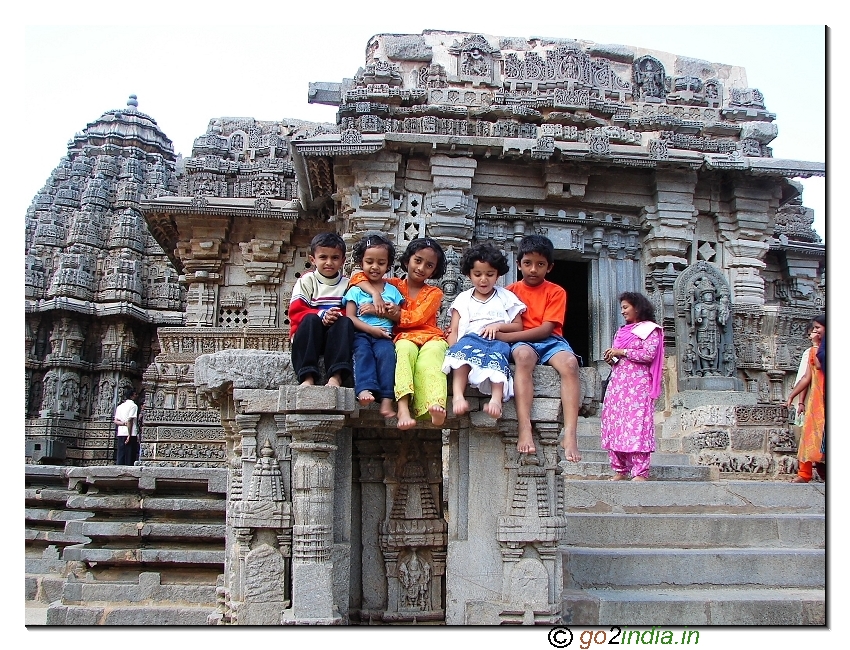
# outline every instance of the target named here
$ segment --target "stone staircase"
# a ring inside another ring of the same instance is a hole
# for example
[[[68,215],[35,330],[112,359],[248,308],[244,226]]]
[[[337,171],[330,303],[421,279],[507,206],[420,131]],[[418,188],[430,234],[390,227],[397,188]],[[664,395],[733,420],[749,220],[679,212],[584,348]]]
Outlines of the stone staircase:
[[[598,417],[580,418],[577,430],[578,444],[582,454],[582,460],[578,463],[565,463],[563,466],[565,479],[607,479],[613,475],[610,465],[607,451],[603,450],[600,443],[600,421]],[[720,478],[718,468],[692,464],[689,454],[667,453],[660,451],[653,453],[650,470],[650,478],[654,480],[699,481],[716,480]],[[656,440],[656,450],[665,449],[667,441]]]
[[[563,547],[564,592],[562,614],[567,625],[825,625],[825,488],[823,484],[796,485],[783,481],[757,480],[721,480],[689,470],[710,470],[686,464],[687,455],[653,453],[652,482],[598,480],[611,474],[599,447],[598,420],[584,420],[578,440],[584,461],[566,466],[565,511],[568,532]]]
[[[151,467],[92,467],[82,468],[26,466],[27,491],[27,602],[47,603],[46,625],[207,625],[209,617],[217,612],[217,581],[224,564],[226,469]]]

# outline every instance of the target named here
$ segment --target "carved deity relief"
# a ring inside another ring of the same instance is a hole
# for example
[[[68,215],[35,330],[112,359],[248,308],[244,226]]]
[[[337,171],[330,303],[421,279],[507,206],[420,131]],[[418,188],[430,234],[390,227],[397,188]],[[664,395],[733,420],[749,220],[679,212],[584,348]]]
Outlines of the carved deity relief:
[[[731,293],[728,283],[716,266],[704,261],[688,266],[674,283],[677,316],[676,329],[680,382],[691,379],[732,378],[736,376],[737,362],[733,337],[733,327]]]
[[[482,35],[475,35],[465,38],[461,44],[454,44],[448,51],[457,57],[457,76],[466,81],[472,81],[474,86],[480,82],[495,83],[496,77],[496,71],[495,60],[500,58],[499,50],[491,46]]]
[[[633,90],[635,98],[639,101],[661,102],[667,91],[667,84],[664,66],[658,59],[650,56],[643,56],[633,62]]]
[[[432,572],[431,565],[419,557],[414,547],[409,558],[398,565],[399,580],[403,588],[399,610],[415,610],[426,611],[431,609],[430,602],[430,591]]]
[[[721,337],[728,324],[730,312],[728,296],[722,296],[718,299],[718,290],[709,278],[704,277],[693,287],[690,305],[690,314],[691,338],[696,344],[696,362],[695,373],[704,376],[721,374],[724,357],[728,350],[728,346],[722,346]]]

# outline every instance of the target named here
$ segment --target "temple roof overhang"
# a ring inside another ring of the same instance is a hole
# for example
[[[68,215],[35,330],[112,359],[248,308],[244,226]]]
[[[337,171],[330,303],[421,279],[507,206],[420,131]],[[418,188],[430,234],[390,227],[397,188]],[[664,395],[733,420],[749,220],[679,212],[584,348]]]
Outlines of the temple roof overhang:
[[[164,196],[141,201],[140,209],[148,224],[149,230],[181,274],[184,266],[175,251],[179,240],[186,238],[185,233],[181,238],[178,222],[194,218],[201,220],[214,218],[274,220],[295,223],[301,211],[301,203],[298,199],[289,200],[273,199],[266,197],[236,198],[208,196]]]
[[[373,154],[383,149],[408,153],[463,155],[522,161],[536,160],[540,161],[581,163],[596,165],[666,169],[681,167],[696,171],[703,170],[731,171],[749,175],[794,178],[824,177],[826,172],[824,163],[784,159],[745,157],[733,152],[729,154],[709,154],[702,152],[659,147],[651,139],[648,143],[618,144],[609,142],[595,147],[594,143],[551,141],[542,147],[540,139],[397,133],[365,134],[352,130],[341,133],[325,132],[292,142],[296,155],[308,161],[306,168],[312,201],[329,192],[330,187],[325,177],[328,165],[318,164],[318,159],[359,156]]]

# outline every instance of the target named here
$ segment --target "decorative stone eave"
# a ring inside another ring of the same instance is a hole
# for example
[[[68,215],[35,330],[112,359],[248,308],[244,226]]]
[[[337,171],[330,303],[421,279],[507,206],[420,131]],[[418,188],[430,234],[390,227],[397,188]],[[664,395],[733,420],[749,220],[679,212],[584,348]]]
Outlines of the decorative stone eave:
[[[150,309],[145,309],[128,302],[105,303],[86,301],[70,297],[57,297],[55,298],[35,301],[26,299],[25,306],[25,313],[40,313],[59,310],[88,315],[99,318],[116,316],[129,317],[143,322],[161,326],[180,327],[185,324],[185,313],[179,312]]]
[[[385,134],[361,134],[355,131],[349,135],[347,132],[342,134],[336,133],[325,133],[306,139],[292,141],[293,149],[303,156],[313,157],[338,156],[349,156],[369,154],[375,153],[384,147]]]
[[[166,196],[141,201],[140,209],[148,224],[150,232],[179,272],[183,272],[183,263],[174,253],[180,238],[176,219],[190,216],[247,218],[288,221],[294,223],[300,214],[301,204],[297,199],[290,200],[272,199],[267,197],[249,198],[238,198],[203,196],[188,197]]]
[[[775,252],[780,251],[793,253],[798,255],[815,257],[823,259],[826,256],[825,245],[816,243],[788,241],[783,242],[782,239],[775,238],[770,241],[769,250]]]
[[[705,154],[705,162],[707,169],[731,169],[749,172],[754,175],[773,176],[793,178],[825,177],[825,163],[769,158],[731,158],[726,155],[717,155]]]

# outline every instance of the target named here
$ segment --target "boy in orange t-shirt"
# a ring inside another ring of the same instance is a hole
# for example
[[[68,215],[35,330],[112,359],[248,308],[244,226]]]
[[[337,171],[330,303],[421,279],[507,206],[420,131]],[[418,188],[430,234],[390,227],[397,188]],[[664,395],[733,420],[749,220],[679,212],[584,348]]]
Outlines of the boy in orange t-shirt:
[[[521,240],[517,251],[518,264],[524,279],[507,287],[528,307],[522,315],[523,330],[519,332],[499,333],[496,338],[511,344],[511,356],[515,364],[514,391],[518,422],[518,451],[522,453],[536,453],[530,416],[534,389],[532,375],[534,367],[538,364],[548,364],[557,370],[560,376],[564,429],[562,443],[567,461],[578,462],[582,458],[577,446],[576,432],[580,399],[580,385],[576,355],[563,336],[563,325],[567,304],[567,294],[563,288],[544,278],[554,267],[554,246],[548,238],[540,235],[528,235]]]

